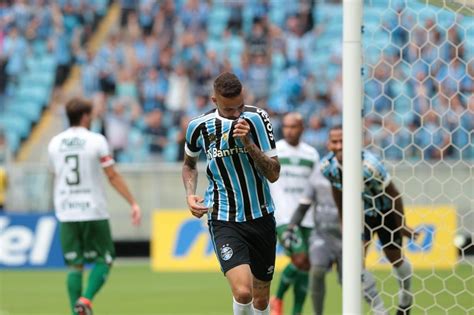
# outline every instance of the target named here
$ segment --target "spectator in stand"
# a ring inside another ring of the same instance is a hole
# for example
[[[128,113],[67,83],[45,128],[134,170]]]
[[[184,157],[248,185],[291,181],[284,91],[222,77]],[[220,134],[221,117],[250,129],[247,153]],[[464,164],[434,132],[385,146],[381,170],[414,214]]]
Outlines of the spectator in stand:
[[[11,82],[16,85],[19,81],[19,77],[22,72],[25,68],[25,61],[27,53],[27,43],[24,37],[18,31],[17,27],[13,26],[10,30],[4,41],[2,54],[7,61],[6,64],[5,72],[7,75],[7,80]]]
[[[194,0],[187,0],[185,4],[179,14],[180,19],[185,29],[190,30],[194,33],[198,33],[201,31],[205,30],[207,25],[209,12],[208,4],[204,1]]]
[[[186,138],[186,130],[188,125],[190,121],[190,117],[188,116],[182,116],[180,120],[179,128],[180,128],[177,134],[176,138],[176,142],[178,146],[177,161],[183,161],[184,159],[185,148]]]
[[[302,138],[304,142],[309,144],[317,150],[320,154],[324,154],[328,150],[325,148],[328,135],[328,128],[324,126],[323,122],[321,118],[318,114],[315,114],[309,118],[308,127]]]
[[[126,26],[129,14],[137,12],[136,11],[136,9],[137,1],[133,0],[120,0],[121,14],[120,21],[120,25],[122,28]]]
[[[269,38],[270,40],[268,28],[266,24],[266,20],[257,18],[253,22],[252,31],[248,37],[246,41],[247,45],[247,50],[250,55],[254,55],[268,52]]]
[[[95,54],[92,49],[88,49],[83,55],[79,56],[78,61],[81,66],[81,73],[82,93],[92,98],[100,91],[99,74],[98,68],[95,61]]]
[[[271,70],[269,65],[267,56],[263,52],[255,55],[250,64],[248,72],[247,85],[249,90],[255,98],[255,102],[265,99],[269,96],[271,79]]]
[[[173,124],[177,124],[180,116],[184,114],[187,108],[192,103],[191,96],[191,83],[187,74],[187,71],[184,64],[178,64],[170,75],[169,80],[168,92],[165,100],[165,104],[167,111],[171,113],[172,119]]]
[[[149,138],[149,149],[151,154],[153,158],[159,158],[165,147],[168,143],[167,132],[167,128],[163,124],[163,115],[161,111],[156,110],[147,114],[145,119],[146,125],[145,133]]]
[[[107,113],[105,116],[105,126],[106,136],[110,147],[113,153],[114,159],[120,161],[121,155],[127,147],[128,138],[133,122],[139,117],[140,113],[137,103],[126,102],[124,99],[116,99],[112,101],[112,111]]]
[[[119,68],[125,63],[124,52],[118,33],[112,32],[109,36],[106,45],[101,48],[96,56],[97,60],[97,64],[99,69],[99,80],[102,91],[108,94],[112,94],[115,93],[116,83],[116,75]]]
[[[153,0],[141,0],[139,5],[138,18],[141,29],[142,29],[145,36],[149,36],[152,33],[154,21],[154,16],[156,15],[158,8],[158,4]]]
[[[142,83],[142,98],[142,102],[143,110],[145,114],[156,110],[164,111],[164,101],[166,96],[167,86],[167,82],[154,67],[148,70],[145,80]]]

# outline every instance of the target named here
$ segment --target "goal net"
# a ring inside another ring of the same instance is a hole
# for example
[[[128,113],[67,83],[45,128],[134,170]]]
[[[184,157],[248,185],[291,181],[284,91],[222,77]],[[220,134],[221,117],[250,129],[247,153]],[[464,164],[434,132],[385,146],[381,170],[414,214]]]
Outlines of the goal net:
[[[403,249],[414,270],[411,288],[414,300],[411,314],[474,314],[474,274],[472,236],[474,232],[474,95],[474,2],[465,0],[365,0],[363,4],[362,36],[363,76],[363,147],[380,156],[404,201],[407,224],[419,233],[417,240],[404,239]],[[391,267],[384,255],[381,244],[375,238],[366,259],[366,267],[376,275],[378,288],[390,313],[394,312],[398,304],[398,284]]]

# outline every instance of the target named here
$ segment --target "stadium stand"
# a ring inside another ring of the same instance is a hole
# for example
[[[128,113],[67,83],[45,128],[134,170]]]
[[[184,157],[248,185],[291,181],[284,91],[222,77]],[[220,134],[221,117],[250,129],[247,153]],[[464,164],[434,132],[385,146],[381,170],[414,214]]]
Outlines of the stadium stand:
[[[107,9],[107,1],[60,1],[58,6],[39,1],[32,5],[27,0],[0,7],[2,69],[7,79],[1,92],[3,113],[0,124],[6,131],[9,147],[15,153],[47,105],[55,83],[63,81],[72,62],[80,66],[83,95],[92,98],[97,109],[93,129],[106,135],[119,162],[175,161],[182,159],[183,129],[189,119],[212,108],[209,97],[212,79],[222,71],[233,71],[246,83],[247,103],[266,108],[274,118],[275,130],[279,133],[278,118],[288,110],[300,111],[308,121],[304,139],[324,154],[327,131],[333,125],[341,123],[342,99],[341,51],[342,29],[342,7],[336,1],[292,1],[282,6],[278,0],[260,1],[201,1],[194,0],[134,1],[121,0],[122,13],[102,47],[96,52],[84,48],[85,34],[90,34]],[[453,12],[433,8],[430,13],[418,17],[411,11],[426,4],[410,0],[407,8],[402,0],[390,2],[393,10],[386,10],[386,1],[367,1],[364,30],[366,90],[365,111],[375,113],[366,119],[367,128],[366,141],[382,149],[386,159],[437,159],[442,156],[454,159],[474,159],[471,132],[474,128],[474,85],[474,43],[465,39],[474,37],[468,18],[458,19],[463,31],[454,24],[456,17]],[[389,80],[392,64],[395,77],[407,77],[403,85],[397,80]],[[386,124],[393,134],[388,136],[381,125]],[[73,3],[81,3],[85,8],[74,7]],[[410,111],[413,98],[416,112]],[[414,133],[414,144],[407,139]],[[433,47],[444,42],[440,50]],[[378,27],[382,18],[385,27]]]
[[[74,50],[85,43],[99,21],[105,14],[107,10],[108,1],[0,1],[0,110],[1,114],[0,123],[0,128],[6,136],[9,149],[13,154],[17,153],[22,141],[30,135],[32,128],[39,120],[44,109],[49,105],[55,86],[60,86],[68,76],[71,66],[74,61]]]

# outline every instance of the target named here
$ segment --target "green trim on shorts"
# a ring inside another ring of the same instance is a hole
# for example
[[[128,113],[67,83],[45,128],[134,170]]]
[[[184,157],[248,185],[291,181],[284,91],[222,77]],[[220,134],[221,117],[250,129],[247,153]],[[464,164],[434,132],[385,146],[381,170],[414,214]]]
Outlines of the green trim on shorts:
[[[102,263],[111,264],[115,258],[115,250],[111,235],[110,229],[109,220],[97,220],[95,221],[73,222],[60,222],[60,237],[64,260],[67,265],[82,265],[85,263]]]
[[[285,255],[290,256],[293,254],[305,253],[307,254],[309,250],[309,240],[312,229],[313,228],[303,227],[300,226],[296,231],[297,241],[293,243],[290,250],[285,249]],[[279,225],[276,229],[278,241],[282,244],[282,237],[283,233],[287,228],[289,224]]]

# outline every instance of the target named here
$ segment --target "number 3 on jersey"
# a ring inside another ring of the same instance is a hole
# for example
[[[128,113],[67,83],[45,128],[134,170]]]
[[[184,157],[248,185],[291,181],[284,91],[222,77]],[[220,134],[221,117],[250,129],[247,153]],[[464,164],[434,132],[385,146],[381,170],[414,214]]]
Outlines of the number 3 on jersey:
[[[66,155],[65,158],[65,162],[69,168],[70,171],[66,177],[66,183],[69,185],[79,185],[80,183],[79,162],[79,158],[77,154],[73,154],[75,155]]]

